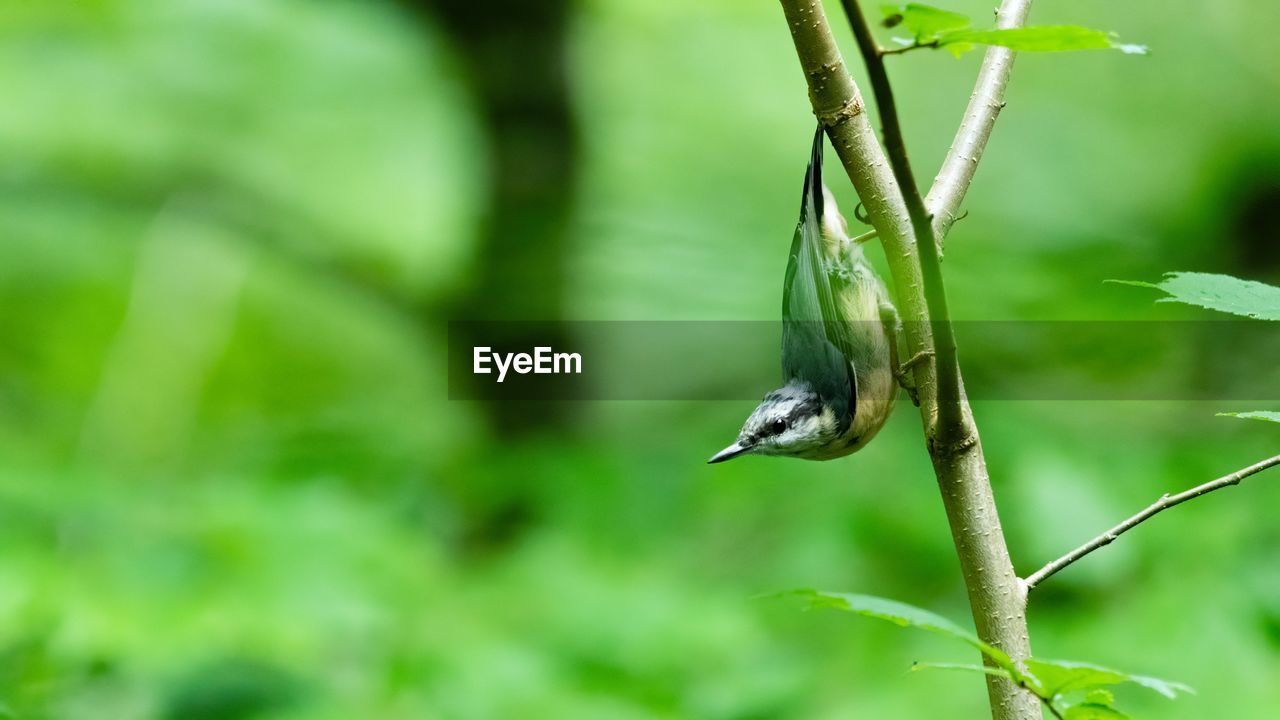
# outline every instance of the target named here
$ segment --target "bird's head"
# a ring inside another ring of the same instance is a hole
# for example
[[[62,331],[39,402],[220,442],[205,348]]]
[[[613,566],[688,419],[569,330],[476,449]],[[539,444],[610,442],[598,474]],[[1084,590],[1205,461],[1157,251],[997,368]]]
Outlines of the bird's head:
[[[801,382],[795,381],[781,388],[768,393],[744,423],[736,441],[709,459],[708,463],[717,463],[745,454],[778,455],[801,457],[814,457],[838,438],[840,432],[836,416],[832,409],[823,404],[818,394]]]

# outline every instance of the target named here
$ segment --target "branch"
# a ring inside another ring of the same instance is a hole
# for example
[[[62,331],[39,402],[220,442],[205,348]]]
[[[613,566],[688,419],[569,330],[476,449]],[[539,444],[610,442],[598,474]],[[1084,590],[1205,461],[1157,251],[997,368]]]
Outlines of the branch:
[[[923,49],[936,49],[940,46],[938,40],[926,43],[915,43],[896,48],[880,50],[880,56],[886,56],[899,55],[916,50]]]
[[[1064,720],[1064,717],[1049,698],[1040,698],[1047,709],[1057,720]]]
[[[1113,542],[1116,538],[1159,513],[1167,509],[1217,490],[1240,483],[1243,479],[1274,466],[1280,465],[1280,454],[1245,468],[1175,495],[1166,494],[1145,509],[1060,558],[1049,563],[1024,580],[1028,590],[1033,589],[1045,580],[1093,552]]]
[[[871,57],[869,64],[881,70],[876,93],[883,116],[892,119],[896,145],[885,135],[893,157],[892,171],[886,170],[886,157],[866,116],[858,89],[848,75],[819,0],[780,0],[807,80],[814,112],[827,125],[830,138],[881,239],[904,320],[909,350],[914,355],[934,348],[932,325],[948,318],[932,225],[910,172],[894,107],[880,56]],[[962,388],[948,321],[936,325],[939,336],[947,338],[950,353],[935,353],[935,363],[918,363],[914,369],[929,448],[979,637],[1019,660],[1031,656],[1025,613],[1027,596],[1009,558],[981,447]],[[1042,715],[1038,702],[1005,679],[987,677],[993,720],[1038,720]],[[944,435],[957,434],[965,443],[939,443],[938,427],[945,426]],[[955,373],[945,394],[936,367]],[[945,424],[938,400],[949,396]],[[832,107],[841,111],[832,117]]]
[[[935,334],[935,351],[938,417],[935,440],[942,448],[951,448],[966,442],[971,434],[966,426],[960,390],[960,376],[955,343],[939,261],[937,237],[909,161],[893,92],[887,73],[882,53],[857,0],[842,0],[867,69],[879,112],[889,162],[905,203],[919,256],[925,299]]]
[[[923,233],[911,222],[903,193],[868,120],[859,89],[851,79],[831,32],[820,0],[780,0],[806,81],[814,113],[827,129],[827,133],[880,238],[892,276],[910,355],[934,349],[930,309],[924,288],[940,286],[936,279],[926,286],[919,257],[921,245],[927,246],[938,271],[935,243],[916,243],[916,235],[930,237],[933,231],[926,221]],[[935,442],[939,392],[934,363],[915,364],[914,373],[933,463],[979,637],[1018,660],[1031,656],[1025,615],[1026,593],[1012,566],[998,516],[981,447],[962,391],[958,410],[972,444],[943,446]],[[988,677],[988,690],[994,720],[1038,720],[1042,714],[1039,704],[1005,679]]]
[[[933,218],[934,228],[939,238],[944,238],[957,218],[957,214],[985,149],[998,115],[1005,104],[1004,97],[1016,53],[1006,48],[994,46],[987,50],[972,94],[961,123],[942,166],[926,198],[926,205]],[[997,12],[997,27],[1001,29],[1017,28],[1025,24],[1032,0],[1005,0]]]
[[[1009,679],[1013,682],[1021,689],[1040,703],[1051,713],[1056,720],[1065,720],[1051,698],[1043,696],[1029,685],[1026,680],[1018,680],[1009,675]]]

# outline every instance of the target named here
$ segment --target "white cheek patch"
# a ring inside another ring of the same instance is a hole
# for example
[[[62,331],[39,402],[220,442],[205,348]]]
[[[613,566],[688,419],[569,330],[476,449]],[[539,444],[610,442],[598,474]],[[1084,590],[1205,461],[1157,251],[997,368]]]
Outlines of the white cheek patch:
[[[830,408],[824,407],[820,415],[812,417],[809,421],[812,425],[812,430],[814,434],[825,434],[834,432],[837,424],[834,413]]]
[[[805,433],[803,428],[791,427],[780,435],[772,438],[768,441],[773,445],[779,447],[787,447],[793,445],[804,437]]]
[[[819,418],[815,416],[810,415],[804,417],[791,432],[800,437],[812,437],[821,432],[821,424]]]

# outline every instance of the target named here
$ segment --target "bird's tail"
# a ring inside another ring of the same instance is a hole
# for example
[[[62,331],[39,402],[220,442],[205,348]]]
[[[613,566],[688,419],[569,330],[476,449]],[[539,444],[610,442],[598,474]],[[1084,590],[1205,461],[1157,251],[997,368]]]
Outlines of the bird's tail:
[[[821,226],[825,205],[825,188],[822,177],[822,169],[824,138],[824,128],[820,122],[816,129],[812,145],[810,159],[806,172],[802,198],[801,213],[801,223],[811,218]]]
[[[853,356],[840,309],[836,304],[832,287],[831,264],[826,254],[823,224],[826,201],[822,179],[822,163],[824,130],[820,124],[814,135],[809,164],[806,170],[800,218],[793,236],[783,292],[783,374],[786,381],[797,379],[814,389],[840,420],[842,432],[852,420],[856,407],[856,378],[847,359]]]
[[[833,195],[823,182],[822,169],[824,142],[824,128],[820,123],[815,132],[809,164],[806,170],[801,211],[801,224],[811,221],[814,227],[819,228],[822,239],[822,254],[833,259],[841,257],[849,244],[848,239],[848,225],[838,208]]]

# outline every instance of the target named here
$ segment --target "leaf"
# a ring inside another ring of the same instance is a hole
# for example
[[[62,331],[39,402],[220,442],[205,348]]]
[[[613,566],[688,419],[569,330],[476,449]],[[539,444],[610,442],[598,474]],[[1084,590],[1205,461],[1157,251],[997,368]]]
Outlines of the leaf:
[[[958,663],[917,663],[912,664],[912,671],[931,670],[963,671],[977,673],[1014,680],[1008,671],[1003,668],[972,664]]]
[[[982,641],[973,633],[962,628],[946,618],[924,609],[889,599],[866,595],[824,592],[805,588],[784,594],[806,597],[813,608],[830,608],[849,612],[890,622],[901,627],[914,627],[963,641],[981,652],[1016,681],[1031,681],[1012,661],[1006,653]]]
[[[1272,411],[1251,411],[1247,412],[1228,412],[1216,413],[1217,416],[1241,418],[1242,419],[1250,419],[1280,423],[1280,412]]]
[[[930,611],[889,599],[866,595],[825,592],[807,589],[779,593],[807,598],[811,608],[831,608],[883,620],[902,627],[915,627],[962,641],[979,650],[995,664],[995,668],[964,664],[915,664],[912,670],[939,669],[977,672],[1003,677],[1022,685],[1042,699],[1051,700],[1063,694],[1080,691],[1092,691],[1083,706],[1095,705],[1106,710],[1111,710],[1103,700],[1111,700],[1111,695],[1097,692],[1101,687],[1132,682],[1175,699],[1179,693],[1194,693],[1193,689],[1183,684],[1151,677],[1134,675],[1087,663],[1029,658],[1025,663],[1025,671],[1016,666],[1006,653],[985,643],[973,633]],[[1080,715],[1081,719],[1096,718],[1103,720],[1127,717],[1112,710],[1112,715]]]
[[[1075,720],[1127,720],[1129,716],[1114,708],[1114,695],[1107,689],[1096,689],[1087,693],[1083,701],[1067,708],[1063,717]]]
[[[1040,695],[1049,698],[1076,691],[1089,690],[1104,686],[1130,682],[1143,686],[1173,700],[1180,693],[1194,693],[1193,689],[1183,684],[1151,677],[1134,675],[1087,663],[1064,661],[1051,661],[1032,658],[1026,661],[1027,670],[1033,675]]]
[[[976,47],[973,43],[963,42],[950,42],[941,46],[951,53],[954,57],[958,59],[966,53],[975,49]]]
[[[1098,49],[1116,49],[1128,54],[1147,54],[1147,47],[1117,43],[1113,35],[1099,30],[1076,26],[1031,26],[1020,28],[981,30],[959,29],[946,32],[936,37],[941,46],[961,43],[995,45],[1022,52],[1053,52]]]
[[[972,22],[968,16],[917,3],[909,3],[901,5],[885,4],[881,9],[885,16],[885,27],[895,27],[900,24],[912,33],[917,44],[932,44],[942,33],[969,28]]]
[[[1129,720],[1130,716],[1107,705],[1086,702],[1068,707],[1063,716],[1064,720]]]
[[[1114,706],[1114,695],[1110,690],[1104,689],[1096,689],[1087,693],[1084,702],[1109,706]]]
[[[1163,280],[1155,284],[1139,281],[1109,280],[1113,283],[1158,289],[1169,295],[1157,302],[1177,302],[1262,320],[1280,320],[1280,287],[1226,275],[1194,272],[1173,272],[1165,275]]]

